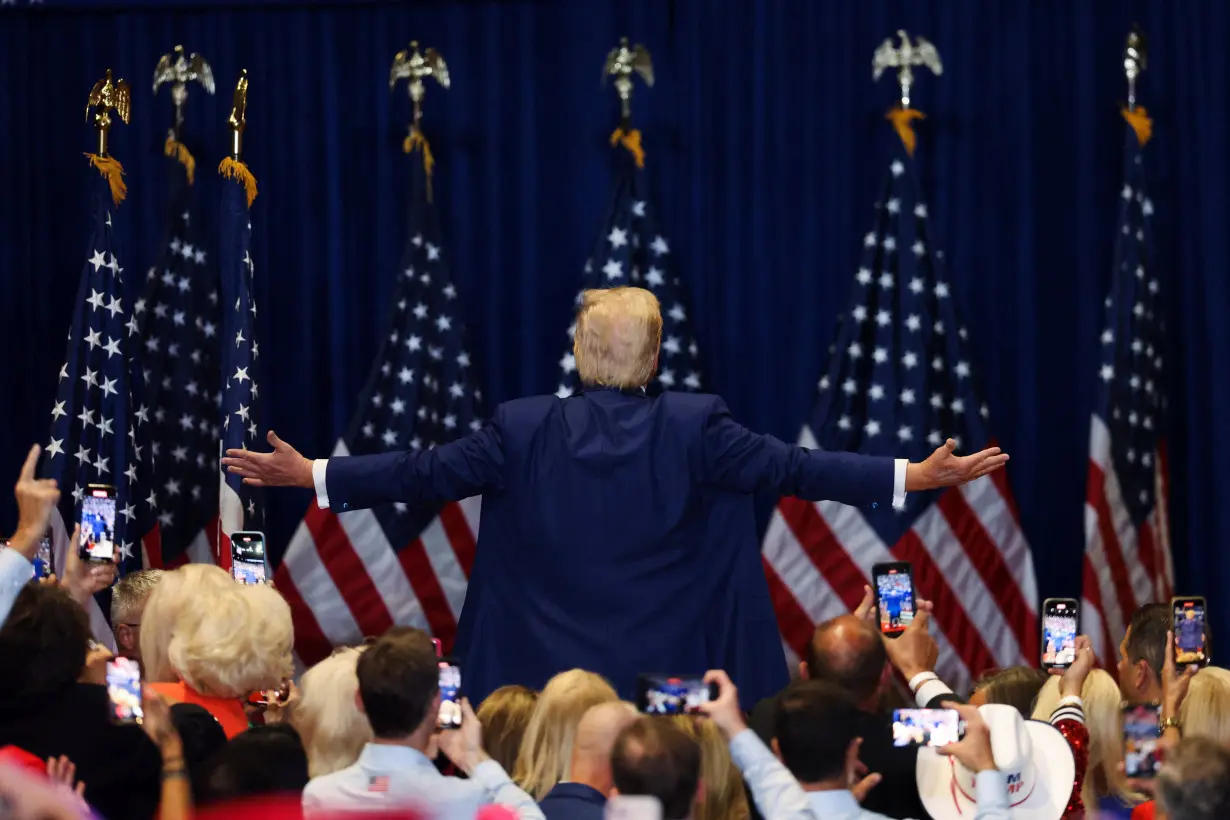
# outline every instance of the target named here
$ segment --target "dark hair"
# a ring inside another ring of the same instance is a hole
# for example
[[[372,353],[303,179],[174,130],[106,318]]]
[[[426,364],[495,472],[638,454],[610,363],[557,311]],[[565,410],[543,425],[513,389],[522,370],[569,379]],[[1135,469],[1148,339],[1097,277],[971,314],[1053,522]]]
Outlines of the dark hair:
[[[618,735],[612,748],[611,765],[613,783],[621,794],[656,797],[662,803],[664,820],[681,820],[689,815],[696,799],[700,779],[701,751],[699,744],[669,719],[642,717],[625,727]]]
[[[394,627],[370,645],[361,655],[357,664],[357,676],[361,701],[375,737],[383,739],[404,738],[418,729],[428,715],[428,711],[438,689],[439,668],[434,646],[425,632],[407,627]]]
[[[199,777],[193,779],[194,788],[200,782],[200,789],[195,795],[198,806],[240,798],[302,792],[309,779],[307,755],[297,732],[287,724],[253,727],[234,737],[204,763]]]
[[[1032,717],[1034,700],[1050,676],[1043,670],[1022,666],[1013,666],[1005,669],[989,672],[974,683],[972,691],[984,692],[987,703],[1010,705],[1018,710],[1027,721]]]
[[[810,679],[830,682],[840,687],[855,697],[860,702],[875,695],[880,685],[887,658],[883,641],[876,630],[851,616],[840,616],[818,625],[806,650],[806,657]],[[851,633],[849,637],[840,639],[833,633],[842,626]]]
[[[70,685],[79,678],[86,661],[88,643],[91,637],[88,617],[80,605],[61,586],[30,583],[22,588],[0,630],[0,658],[4,658],[6,671],[0,678],[0,697],[46,694]]]
[[[1133,614],[1129,624],[1125,645],[1125,652],[1129,663],[1134,665],[1141,660],[1145,661],[1153,675],[1160,681],[1160,676],[1168,649],[1165,635],[1172,628],[1172,614],[1170,605],[1166,603],[1150,603],[1139,608]]]
[[[859,733],[860,724],[856,699],[849,691],[831,682],[814,680],[794,682],[778,695],[776,701],[774,731],[783,763],[800,783],[816,783],[840,776],[844,771],[847,749]]]
[[[1203,737],[1185,738],[1167,755],[1158,779],[1157,802],[1166,815],[1177,820],[1222,820],[1230,815],[1230,752],[1210,739]]]
[[[189,703],[178,703],[170,707],[170,717],[182,741],[184,762],[190,776],[193,794],[202,794],[206,788],[203,778],[205,764],[227,744],[227,737],[218,720],[202,706]]]

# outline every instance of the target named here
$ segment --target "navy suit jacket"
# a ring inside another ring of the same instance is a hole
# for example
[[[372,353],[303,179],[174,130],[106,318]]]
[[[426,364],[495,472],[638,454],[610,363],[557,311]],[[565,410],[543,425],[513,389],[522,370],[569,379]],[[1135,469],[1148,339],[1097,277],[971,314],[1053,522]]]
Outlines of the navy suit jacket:
[[[605,675],[625,698],[633,698],[638,673],[700,674],[714,667],[730,672],[746,708],[788,683],[788,673],[760,556],[751,494],[765,492],[864,506],[891,503],[895,476],[893,459],[799,448],[739,426],[719,396],[669,392],[652,399],[642,393],[599,388],[565,399],[545,395],[500,404],[487,426],[459,440],[428,450],[329,459],[325,483],[331,506],[338,512],[394,501],[432,505],[482,494],[481,528],[458,636],[465,691],[475,704],[500,685],[516,683],[539,689],[556,672],[579,667]]]

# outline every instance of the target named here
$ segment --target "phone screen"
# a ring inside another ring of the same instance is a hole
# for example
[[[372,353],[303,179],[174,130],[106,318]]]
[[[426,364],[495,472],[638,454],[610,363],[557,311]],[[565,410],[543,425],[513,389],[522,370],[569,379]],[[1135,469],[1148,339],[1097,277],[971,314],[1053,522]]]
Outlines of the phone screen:
[[[1042,666],[1047,667],[1066,667],[1075,662],[1075,642],[1079,626],[1079,610],[1075,601],[1050,599],[1046,602],[1043,617],[1043,643]]]
[[[461,671],[459,666],[442,659],[439,664],[439,685],[441,700],[437,723],[437,729],[460,729],[462,722],[462,711],[460,703]]]
[[[82,499],[80,527],[80,554],[83,559],[98,561],[115,561],[115,532],[116,496],[114,487],[101,485],[89,485]]]
[[[914,616],[914,593],[911,574],[906,568],[888,568],[875,574],[878,615],[881,632],[885,634],[900,634],[912,623]]]
[[[959,741],[964,729],[960,716],[954,709],[898,709],[893,712],[893,742],[896,747],[919,745],[934,747],[944,746]]]
[[[106,682],[111,708],[111,719],[118,723],[142,723],[143,717],[141,673],[139,662],[133,659],[119,657],[108,661],[106,667]]]
[[[263,584],[267,579],[267,569],[264,536],[261,532],[236,532],[231,534],[232,577],[239,583],[248,585]]]
[[[664,675],[643,675],[639,677],[638,698],[638,708],[642,713],[654,715],[701,714],[701,706],[717,698],[716,686],[704,682],[702,678],[694,677],[689,678]]]
[[[1158,745],[1160,737],[1159,718],[1159,706],[1145,704],[1125,707],[1123,715],[1124,755],[1125,775],[1129,778],[1150,778],[1157,774],[1161,766]]]
[[[1203,664],[1209,660],[1205,642],[1205,609],[1203,599],[1179,599],[1174,602],[1173,629],[1175,660],[1176,665]]]

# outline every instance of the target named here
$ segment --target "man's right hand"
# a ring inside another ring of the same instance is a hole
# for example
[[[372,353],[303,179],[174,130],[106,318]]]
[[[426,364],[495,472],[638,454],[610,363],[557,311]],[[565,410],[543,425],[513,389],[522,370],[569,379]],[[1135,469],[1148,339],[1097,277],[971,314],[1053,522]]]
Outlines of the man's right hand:
[[[938,644],[929,633],[929,626],[931,606],[929,602],[918,600],[915,617],[907,628],[895,638],[882,636],[889,661],[908,681],[920,673],[934,671],[938,656]]]
[[[55,479],[36,479],[35,472],[41,448],[35,444],[30,450],[23,466],[14,490],[19,512],[18,528],[10,541],[10,546],[32,561],[48,528],[50,515],[61,497]]]
[[[304,457],[291,446],[280,439],[272,429],[267,435],[267,440],[273,448],[273,453],[259,453],[244,449],[228,449],[221,465],[229,472],[241,476],[244,483],[258,487],[292,487],[313,488],[312,461]]]
[[[462,713],[462,723],[460,728],[447,730],[439,733],[439,748],[451,761],[468,775],[472,774],[476,767],[489,758],[482,746],[482,727],[467,698],[462,698],[460,702]]]
[[[701,705],[699,709],[707,715],[725,736],[728,741],[748,727],[739,704],[737,689],[725,671],[711,670],[704,677],[704,683],[718,685],[718,699]]]

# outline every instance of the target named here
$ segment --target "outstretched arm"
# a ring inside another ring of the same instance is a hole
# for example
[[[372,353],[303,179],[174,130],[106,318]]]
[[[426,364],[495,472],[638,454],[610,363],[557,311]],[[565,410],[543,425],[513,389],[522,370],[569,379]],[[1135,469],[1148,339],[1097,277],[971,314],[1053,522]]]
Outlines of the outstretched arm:
[[[253,486],[290,486],[316,490],[318,504],[323,508],[334,507],[340,511],[366,508],[393,501],[436,503],[463,499],[501,486],[503,466],[502,441],[497,427],[490,424],[475,433],[436,448],[359,456],[312,460],[305,457],[270,431],[267,438],[274,452],[262,453],[246,450],[228,450],[222,466]]]
[[[725,403],[717,399],[707,420],[704,435],[704,471],[707,482],[731,491],[747,493],[766,491],[795,496],[808,500],[830,500],[857,506],[870,505],[885,502],[904,503],[903,494],[963,484],[1002,467],[1009,457],[994,447],[965,457],[954,456],[955,442],[950,439],[923,462],[910,463],[906,460],[809,449],[787,444],[771,436],[754,433],[733,420]]]

